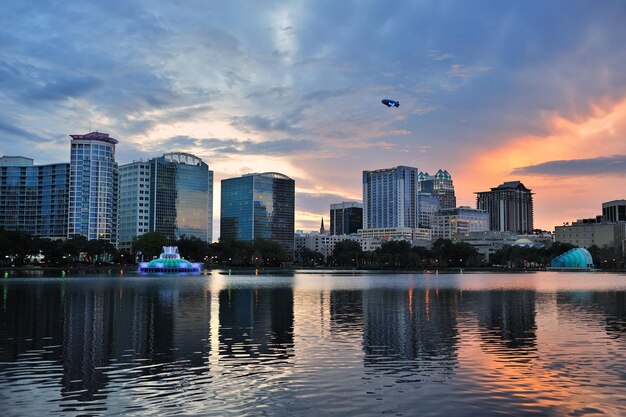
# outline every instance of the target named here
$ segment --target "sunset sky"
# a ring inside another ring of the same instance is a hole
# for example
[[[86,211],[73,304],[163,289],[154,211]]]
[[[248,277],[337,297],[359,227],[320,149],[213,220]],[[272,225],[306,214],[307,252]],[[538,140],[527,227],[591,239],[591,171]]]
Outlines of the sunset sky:
[[[215,239],[219,234],[220,180],[250,172],[277,171],[296,179],[296,229],[316,230],[323,215],[328,223],[329,203],[361,199],[361,171],[407,165],[432,173],[447,168],[454,181],[458,205],[476,206],[474,192],[487,190],[509,180],[520,180],[535,193],[535,226],[548,230],[565,222],[601,214],[601,202],[626,198],[626,4],[622,1],[324,1],[239,1],[173,0],[41,1],[5,0],[0,3],[0,155],[26,155],[39,164],[69,161],[69,135],[98,130],[119,139],[117,160],[121,164],[174,151],[190,152],[202,158],[215,172]],[[400,108],[387,108],[380,103],[383,98],[399,99]]]

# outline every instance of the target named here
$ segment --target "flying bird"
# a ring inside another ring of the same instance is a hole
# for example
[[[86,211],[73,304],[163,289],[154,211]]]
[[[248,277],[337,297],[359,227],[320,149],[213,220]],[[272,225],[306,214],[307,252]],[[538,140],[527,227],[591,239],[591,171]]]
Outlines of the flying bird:
[[[388,107],[399,107],[400,104],[399,101],[388,99],[384,99],[380,102]]]

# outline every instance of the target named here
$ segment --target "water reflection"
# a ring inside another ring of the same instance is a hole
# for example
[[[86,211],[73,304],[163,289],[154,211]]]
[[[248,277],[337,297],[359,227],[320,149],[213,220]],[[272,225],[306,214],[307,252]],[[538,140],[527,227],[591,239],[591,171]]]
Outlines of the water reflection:
[[[411,380],[429,378],[435,372],[440,378],[452,373],[457,363],[457,348],[458,338],[457,325],[458,303],[459,291],[449,290],[440,290],[432,291],[428,289],[384,290],[365,292],[363,296],[363,342],[365,354],[364,365],[386,373],[404,373],[404,378]]]
[[[533,277],[527,283],[478,289],[454,277],[447,281],[418,276],[302,277],[298,278],[217,276],[151,279],[147,278],[8,279],[2,282],[2,307],[0,311],[0,398],[11,404],[11,410],[28,414],[43,410],[56,413],[115,414],[307,414],[430,414],[471,415],[477,406],[483,415],[508,414],[589,414],[595,411],[618,416],[624,410],[620,400],[626,393],[626,349],[623,337],[626,326],[625,293],[618,279],[612,288],[532,290]]]

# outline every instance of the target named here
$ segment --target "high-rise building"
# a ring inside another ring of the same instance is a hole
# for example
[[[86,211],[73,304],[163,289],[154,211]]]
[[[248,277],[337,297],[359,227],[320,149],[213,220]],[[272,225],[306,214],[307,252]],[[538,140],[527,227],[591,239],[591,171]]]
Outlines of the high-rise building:
[[[280,173],[268,172],[264,173],[247,174],[237,178],[224,179],[221,183],[221,217],[220,222],[221,240],[230,240],[251,241],[257,238],[277,240],[290,253],[294,253],[295,184],[294,180]]]
[[[195,237],[208,242],[212,242],[212,229],[213,173],[201,159],[193,155],[185,153],[168,153],[151,161],[151,174],[152,178],[150,195],[151,213],[150,219],[151,225],[151,230],[162,232],[171,240],[176,240],[182,236]]]
[[[436,196],[427,193],[423,193],[419,192],[419,228],[430,228],[435,214],[442,208],[440,199]]]
[[[330,205],[330,235],[347,235],[357,233],[357,230],[363,228],[363,204],[356,202],[343,202]]]
[[[434,215],[432,226],[432,238],[456,239],[462,236],[468,236],[470,232],[483,232],[489,230],[489,214],[483,210],[473,209],[469,207],[458,207],[460,208],[442,209]]]
[[[93,132],[85,135],[71,135],[70,180],[69,213],[68,238],[84,235],[90,240],[95,239],[107,240],[115,244],[117,240],[118,200],[118,168],[115,159],[115,145],[119,142],[105,133]]]
[[[448,171],[439,169],[435,175],[431,176],[427,173],[420,172],[418,175],[418,190],[420,193],[429,194],[435,196],[439,199],[440,203],[442,209],[452,208],[456,208],[456,200],[453,182],[451,176]]]
[[[22,230],[39,237],[62,238],[67,237],[67,229],[70,165],[66,163],[43,165],[33,165],[33,159],[16,156],[2,156],[0,160],[0,229],[11,230]]]
[[[619,222],[626,221],[626,200],[613,200],[602,204],[602,208],[603,216],[605,222]]]
[[[120,231],[119,248],[126,249],[130,247],[134,238],[147,232],[157,231],[165,235],[172,242],[183,236],[197,238],[207,242],[212,242],[213,171],[199,158],[188,153],[172,152],[145,162],[133,162],[120,167]]]
[[[150,231],[150,226],[149,217],[152,210],[150,210],[150,162],[139,161],[119,166],[120,199],[119,200],[119,232],[118,249],[130,249],[134,238]]]
[[[497,231],[512,231],[518,233],[530,233],[533,229],[533,193],[519,181],[508,181],[486,192],[477,192],[477,209],[488,211],[490,219],[490,230]]]
[[[371,171],[363,171],[363,229],[386,228],[417,228],[419,223],[418,192],[417,184],[418,180],[418,169],[406,166],[399,166],[394,168]]]

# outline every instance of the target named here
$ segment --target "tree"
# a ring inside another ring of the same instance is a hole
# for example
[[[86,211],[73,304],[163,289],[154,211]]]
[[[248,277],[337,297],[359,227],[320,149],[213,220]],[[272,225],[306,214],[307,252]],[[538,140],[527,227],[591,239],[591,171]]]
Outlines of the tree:
[[[149,232],[134,238],[132,245],[132,252],[137,256],[141,252],[144,259],[149,260],[158,256],[162,251],[162,247],[167,245],[167,238],[161,232]]]
[[[203,262],[208,259],[209,251],[209,247],[208,243],[196,237],[187,237],[183,235],[176,243],[177,246],[182,257],[188,260],[198,262]]]
[[[297,259],[300,264],[304,266],[315,266],[324,262],[324,255],[317,251],[312,250],[305,247],[300,247],[296,253]]]
[[[347,239],[336,243],[335,247],[333,251],[333,258],[335,263],[340,266],[354,266],[358,267],[359,262],[362,257],[363,252],[361,246],[358,242],[351,240]]]

